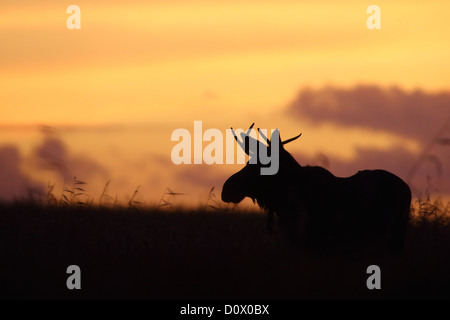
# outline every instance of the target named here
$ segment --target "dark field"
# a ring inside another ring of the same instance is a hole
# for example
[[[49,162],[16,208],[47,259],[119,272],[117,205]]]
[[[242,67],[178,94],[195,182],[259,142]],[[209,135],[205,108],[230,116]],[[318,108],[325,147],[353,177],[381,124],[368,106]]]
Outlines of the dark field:
[[[246,213],[231,211],[188,211],[124,208],[113,209],[89,207],[63,206],[56,207],[25,204],[7,205],[0,206],[0,298],[30,298],[95,299],[99,298],[188,299],[357,299],[450,298],[450,225],[444,215],[448,207],[438,209],[429,203],[422,207],[420,215],[415,215],[409,226],[404,253],[397,255],[382,253],[378,250],[358,251],[338,248],[325,253],[290,246],[283,241],[278,230],[270,237],[266,230],[266,216],[260,212]],[[74,264],[81,268],[81,290],[68,290],[66,286],[66,267]],[[367,267],[374,264],[381,267],[381,290],[370,290],[366,288]]]

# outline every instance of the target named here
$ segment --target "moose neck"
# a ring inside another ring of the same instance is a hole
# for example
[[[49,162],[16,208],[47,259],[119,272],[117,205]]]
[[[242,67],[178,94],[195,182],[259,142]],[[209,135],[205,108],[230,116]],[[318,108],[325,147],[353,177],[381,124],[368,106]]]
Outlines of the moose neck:
[[[292,186],[296,186],[301,167],[301,166],[293,157],[290,153],[283,149],[280,151],[280,165],[279,170],[275,175],[265,176],[256,187],[255,193],[250,196],[254,202],[256,201],[261,208],[267,210],[276,212],[280,214],[289,210],[292,205],[293,204],[285,199],[291,199],[288,194],[295,193]]]

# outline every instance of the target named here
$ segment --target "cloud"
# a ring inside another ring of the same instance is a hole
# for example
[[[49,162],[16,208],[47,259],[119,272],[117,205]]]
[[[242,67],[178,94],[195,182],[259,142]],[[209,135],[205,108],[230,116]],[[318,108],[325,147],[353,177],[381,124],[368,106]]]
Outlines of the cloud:
[[[329,165],[329,169],[337,175],[346,176],[354,174],[358,170],[379,168],[388,170],[407,180],[412,188],[417,191],[422,191],[428,188],[431,180],[436,190],[446,193],[450,193],[450,175],[449,168],[450,150],[448,143],[450,136],[450,92],[428,93],[419,90],[408,92],[396,87],[384,88],[372,85],[360,85],[350,89],[327,87],[317,90],[305,89],[301,90],[298,96],[288,107],[286,113],[299,119],[310,121],[315,124],[331,123],[345,128],[354,127],[370,129],[375,131],[391,133],[397,136],[415,140],[423,151],[422,155],[410,151],[400,145],[390,149],[381,150],[374,147],[356,148],[356,157],[348,161],[336,159],[328,159],[322,154],[321,161]],[[316,159],[307,159],[301,155],[296,156],[303,161],[320,165]],[[417,165],[416,171],[410,170]]]
[[[0,201],[5,202],[9,202],[18,199],[25,199],[29,197],[41,197],[45,195],[45,186],[30,179],[22,170],[23,159],[20,154],[17,148],[13,146],[2,146],[0,149]]]
[[[52,134],[50,131],[46,131],[45,133],[44,139],[40,145],[36,147],[32,155],[32,158],[37,168],[42,169],[48,170],[55,171],[61,176],[64,181],[68,181],[73,177],[70,172],[68,166],[68,154],[65,146],[63,142],[54,136]]]
[[[81,179],[87,179],[93,176],[98,175],[102,176],[104,180],[107,178],[108,173],[106,169],[96,162],[84,156],[78,155],[71,155],[63,141],[59,138],[57,136],[53,129],[46,127],[42,129],[44,136],[44,138],[40,145],[37,146],[32,153],[31,159],[36,169],[55,171],[65,183],[71,181],[75,176]]]
[[[0,201],[8,202],[18,199],[23,199],[27,200],[31,197],[44,200],[47,194],[47,183],[55,183],[58,189],[66,185],[71,185],[74,177],[87,182],[91,191],[101,188],[108,179],[109,172],[101,165],[95,161],[83,155],[74,155],[70,153],[66,145],[57,135],[54,129],[47,127],[42,127],[43,139],[35,148],[23,156],[20,153],[17,147],[13,145],[8,145],[0,146]]]
[[[301,119],[306,119],[316,123],[332,123],[350,127],[363,127],[376,130],[380,130],[415,139],[423,143],[429,140],[440,126],[450,117],[450,92],[428,93],[419,90],[408,92],[396,87],[384,88],[372,85],[360,85],[350,89],[344,89],[329,87],[317,90],[305,89],[301,90],[297,97],[289,106],[287,111],[289,115],[293,115]]]

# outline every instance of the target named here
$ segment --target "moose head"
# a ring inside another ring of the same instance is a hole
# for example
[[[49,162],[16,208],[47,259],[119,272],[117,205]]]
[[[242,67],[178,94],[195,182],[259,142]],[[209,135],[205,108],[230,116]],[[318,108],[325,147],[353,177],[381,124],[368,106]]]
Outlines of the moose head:
[[[272,220],[273,212],[278,212],[279,214],[284,211],[280,207],[285,206],[289,203],[282,200],[291,185],[292,176],[300,166],[290,154],[284,149],[284,145],[299,138],[301,134],[289,139],[282,141],[278,130],[274,130],[270,138],[267,138],[258,127],[258,131],[265,143],[264,143],[249,136],[254,124],[252,124],[246,133],[242,133],[242,141],[240,141],[232,129],[233,134],[237,142],[250,158],[244,168],[230,177],[225,183],[222,190],[222,201],[226,202],[239,203],[246,197],[250,198],[262,208],[267,210],[269,214],[268,228],[271,232],[272,226]],[[277,172],[274,174],[264,174],[263,170],[269,166],[267,159],[268,157],[277,162]],[[277,157],[270,157],[276,155]]]

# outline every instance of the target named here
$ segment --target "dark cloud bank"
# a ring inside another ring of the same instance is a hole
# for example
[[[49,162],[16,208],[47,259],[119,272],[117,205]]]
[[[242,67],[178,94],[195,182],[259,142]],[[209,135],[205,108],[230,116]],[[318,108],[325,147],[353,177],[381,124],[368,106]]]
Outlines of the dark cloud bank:
[[[33,181],[24,173],[22,167],[23,159],[16,146],[6,146],[0,147],[0,201],[9,201],[27,196],[30,197],[42,197],[45,193],[45,187],[39,183]]]
[[[428,93],[418,90],[407,92],[397,87],[385,88],[367,85],[361,85],[350,89],[327,87],[319,90],[305,89],[301,90],[296,98],[287,108],[287,114],[296,118],[314,123],[318,125],[329,123],[344,127],[357,127],[371,129],[375,132],[381,131],[412,139],[418,142],[422,150],[426,151],[413,175],[411,169],[420,157],[420,154],[415,154],[400,146],[392,150],[379,150],[368,146],[357,150],[358,155],[355,161],[349,162],[344,162],[326,158],[332,172],[346,176],[362,169],[382,168],[390,170],[408,180],[415,190],[425,190],[426,176],[434,177],[435,186],[445,192],[450,191],[450,148],[445,139],[450,138],[450,92]],[[300,161],[310,162],[315,160],[296,155]]]
[[[70,154],[67,147],[64,142],[51,131],[44,132],[44,138],[39,146],[35,148],[30,157],[31,164],[35,169],[55,171],[58,174],[65,184],[70,183],[75,176],[87,179],[92,176],[98,174],[106,176],[107,172],[105,168],[91,159],[81,156],[75,156]]]
[[[71,184],[72,180],[75,176],[88,178],[94,175],[100,174],[106,176],[107,172],[102,166],[88,158],[81,156],[74,156],[69,153],[67,148],[63,141],[56,136],[48,127],[43,131],[44,137],[40,144],[36,146],[32,152],[25,156],[20,153],[18,148],[12,145],[0,146],[0,202],[10,202],[16,200],[45,199],[48,191],[48,186],[29,177],[28,171],[40,171],[42,170],[54,172],[63,185]]]
[[[433,93],[427,93],[418,90],[411,92],[404,91],[396,87],[388,88],[383,88],[376,86],[358,86],[351,89],[342,89],[330,87],[318,90],[303,89],[287,109],[289,113],[300,118],[304,117],[317,123],[332,122],[346,126],[363,127],[386,131],[416,139],[425,142],[429,140],[436,131],[450,115],[450,92]]]

